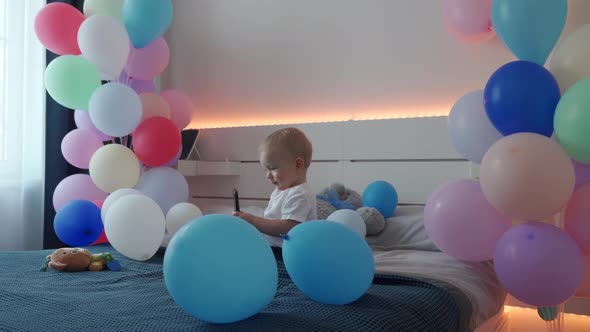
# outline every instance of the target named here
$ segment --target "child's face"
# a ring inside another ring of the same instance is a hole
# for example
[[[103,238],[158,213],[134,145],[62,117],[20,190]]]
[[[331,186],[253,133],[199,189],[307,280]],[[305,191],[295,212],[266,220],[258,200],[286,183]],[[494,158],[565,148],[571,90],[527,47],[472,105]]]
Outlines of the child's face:
[[[294,160],[283,153],[277,152],[272,152],[263,150],[260,154],[260,161],[262,165],[266,170],[266,176],[277,189],[284,190],[299,184],[303,183],[301,175],[303,161],[300,157]]]

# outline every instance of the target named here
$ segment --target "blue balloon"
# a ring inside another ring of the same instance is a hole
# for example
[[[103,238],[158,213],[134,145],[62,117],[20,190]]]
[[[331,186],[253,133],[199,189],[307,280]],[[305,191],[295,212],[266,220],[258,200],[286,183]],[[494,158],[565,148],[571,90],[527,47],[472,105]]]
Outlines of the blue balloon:
[[[164,255],[163,270],[165,284],[170,294],[177,304],[194,317],[213,323],[230,323],[245,319],[256,314],[266,307],[273,299],[278,286],[278,271],[276,261],[270,246],[261,233],[253,226],[241,219],[233,216],[212,214],[201,217],[186,224],[177,232],[170,242]]]
[[[366,293],[374,279],[374,261],[372,253],[366,241],[349,228],[338,223],[322,221],[312,221],[299,224],[291,230],[284,239],[282,252],[285,266],[289,275],[299,290],[315,301],[326,304],[347,304],[356,300]]]
[[[394,187],[389,183],[385,181],[375,181],[367,186],[363,192],[362,201],[363,199],[363,206],[375,208],[382,214],[384,218],[388,218],[392,216],[397,207],[398,201],[398,196]]]
[[[487,116],[496,129],[504,135],[508,135],[520,132],[532,132],[550,137],[553,133],[554,113],[561,96],[558,83],[550,72],[542,66],[528,61],[514,61],[504,65],[495,71],[489,79],[484,90],[484,104]]]
[[[163,35],[170,25],[173,15],[173,9],[171,0],[125,0],[123,7],[123,18],[125,27],[132,43],[135,48],[143,48]]]
[[[492,4],[492,24],[497,35],[508,49],[519,59],[534,62],[543,65],[559,39],[566,21],[568,8],[567,0],[494,0]]]
[[[74,247],[90,245],[99,238],[103,231],[103,226],[100,208],[91,202],[84,200],[75,200],[66,204],[56,213],[53,224],[55,232],[59,239],[66,244]]]

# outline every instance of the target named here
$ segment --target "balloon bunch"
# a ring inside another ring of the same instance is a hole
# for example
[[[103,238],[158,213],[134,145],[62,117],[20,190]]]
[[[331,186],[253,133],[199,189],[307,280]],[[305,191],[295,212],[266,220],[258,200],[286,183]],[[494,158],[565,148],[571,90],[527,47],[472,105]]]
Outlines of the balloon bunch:
[[[480,180],[456,180],[441,186],[430,196],[425,209],[425,227],[434,243],[448,255],[467,261],[494,260],[495,270],[503,286],[517,299],[534,306],[547,307],[559,305],[575,294],[581,284],[584,266],[583,252],[590,254],[590,184],[584,185],[588,180],[590,157],[590,42],[590,25],[583,26],[557,44],[567,18],[567,0],[494,0],[470,2],[491,3],[491,19],[497,35],[503,43],[518,59],[500,67],[492,74],[483,90],[469,92],[457,101],[449,114],[449,134],[455,149],[469,160],[480,165]],[[543,66],[554,48],[549,70]]]
[[[106,237],[117,250],[131,258],[141,260],[150,258],[160,245],[165,234],[165,216],[174,205],[188,201],[188,186],[184,177],[173,168],[181,153],[181,130],[190,123],[193,106],[189,97],[179,90],[168,90],[157,94],[154,79],[163,72],[169,63],[170,51],[163,35],[171,24],[173,13],[171,0],[146,1],[142,0],[86,0],[84,4],[83,13],[74,7],[64,3],[50,3],[40,10],[35,19],[35,31],[38,38],[48,50],[58,55],[45,69],[45,86],[50,96],[58,103],[75,111],[76,128],[63,137],[61,148],[65,160],[75,167],[88,170],[89,174],[75,174],[63,179],[54,190],[53,201],[56,214],[54,225],[57,236],[68,245],[77,246],[88,245]],[[103,202],[113,197],[113,193],[135,187],[138,195],[131,195],[111,203],[107,214]],[[187,211],[196,211],[191,207]]]

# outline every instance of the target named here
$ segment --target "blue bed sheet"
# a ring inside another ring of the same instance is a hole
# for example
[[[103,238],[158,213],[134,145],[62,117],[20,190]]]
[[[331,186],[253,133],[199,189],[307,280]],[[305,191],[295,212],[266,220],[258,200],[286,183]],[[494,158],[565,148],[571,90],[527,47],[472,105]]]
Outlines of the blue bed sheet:
[[[290,279],[282,263],[279,259],[279,287],[273,302],[259,314],[241,322],[219,325],[207,323],[190,316],[175,303],[168,293],[163,280],[162,267],[163,254],[159,253],[147,262],[138,262],[127,259],[108,246],[96,246],[89,249],[94,253],[109,251],[121,262],[121,271],[79,272],[60,272],[50,269],[45,272],[39,272],[45,258],[53,250],[21,252],[0,252],[0,331],[273,331],[461,331],[465,329],[458,305],[448,291],[420,280],[396,276],[376,276],[374,283],[366,294],[356,302],[344,306],[326,305],[314,302],[299,291]]]

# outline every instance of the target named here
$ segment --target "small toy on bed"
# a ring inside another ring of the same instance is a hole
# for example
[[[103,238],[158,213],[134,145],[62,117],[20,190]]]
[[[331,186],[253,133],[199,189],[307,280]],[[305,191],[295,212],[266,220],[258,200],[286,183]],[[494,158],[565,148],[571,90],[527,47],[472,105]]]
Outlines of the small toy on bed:
[[[67,247],[57,249],[50,255],[45,258],[47,259],[40,271],[46,271],[48,267],[52,268],[59,271],[76,272],[89,270],[92,271],[100,271],[106,268],[112,271],[116,271],[120,270],[120,265],[118,261],[114,259],[112,255],[108,252],[96,254],[93,254],[86,249],[80,248],[71,248]]]
[[[354,210],[364,219],[366,226],[366,235],[375,235],[381,232],[385,227],[385,220],[382,214],[377,209],[369,207],[363,207],[362,198],[360,194],[338,183],[334,183],[325,189],[316,196],[317,200],[317,215],[319,220],[325,220],[333,212],[340,209],[349,209]]]

